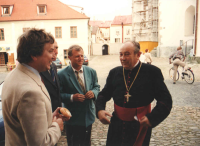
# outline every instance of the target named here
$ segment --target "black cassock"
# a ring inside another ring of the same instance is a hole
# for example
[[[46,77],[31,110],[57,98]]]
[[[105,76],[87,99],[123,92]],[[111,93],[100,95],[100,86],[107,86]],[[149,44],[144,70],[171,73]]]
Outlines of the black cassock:
[[[99,110],[105,110],[106,102],[113,98],[114,102],[117,106],[128,108],[136,108],[146,106],[150,104],[156,98],[157,103],[150,113],[146,115],[150,122],[152,126],[151,128],[148,128],[145,138],[142,145],[144,146],[148,146],[150,140],[151,134],[151,130],[165,119],[169,114],[171,110],[172,106],[172,99],[170,94],[164,82],[164,79],[160,69],[152,65],[146,64],[142,64],[141,68],[138,75],[129,92],[130,95],[129,102],[126,102],[125,96],[126,92],[126,87],[124,82],[123,71],[123,66],[117,67],[111,70],[107,78],[106,84],[102,91],[100,92],[96,101],[96,112],[98,113]],[[140,125],[138,121],[123,121],[118,118],[113,111],[113,116],[111,119],[111,123],[109,126],[107,138],[107,146],[133,146],[136,140],[139,130]],[[124,70],[125,76],[128,86],[130,86],[140,66],[141,62],[138,63],[138,64],[132,71]],[[128,80],[128,76],[130,77]]]

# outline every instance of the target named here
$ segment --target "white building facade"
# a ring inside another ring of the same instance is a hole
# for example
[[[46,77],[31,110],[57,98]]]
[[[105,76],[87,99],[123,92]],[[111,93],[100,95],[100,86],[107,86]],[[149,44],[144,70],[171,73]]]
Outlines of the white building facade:
[[[39,4],[38,2],[33,0],[33,3],[27,3],[23,2],[26,0],[14,0],[17,2],[14,5],[12,13],[6,17],[0,16],[0,28],[1,32],[0,41],[0,56],[4,57],[4,61],[0,62],[0,64],[14,63],[17,58],[17,54],[16,50],[18,42],[17,41],[18,37],[28,30],[34,28],[45,29],[46,32],[50,32],[55,38],[57,42],[59,47],[58,52],[58,57],[61,61],[64,65],[68,59],[68,48],[72,45],[77,44],[81,46],[84,50],[84,54],[88,56],[90,55],[91,43],[91,32],[89,24],[88,26],[89,21],[89,17],[86,16],[70,8],[66,5],[56,0],[41,0]],[[27,12],[30,14],[25,17],[22,16],[24,12],[20,9],[19,9],[22,4],[23,3],[27,4]],[[46,9],[44,10],[45,14],[40,15],[36,10],[40,7],[41,3],[47,5],[42,5]],[[1,2],[0,1],[0,5],[2,9],[6,6],[3,5],[9,6],[13,5],[5,1]],[[68,12],[72,15],[65,15],[64,12]],[[57,15],[62,10],[63,14]],[[58,6],[60,9],[58,12]],[[16,12],[21,11],[23,12]]]
[[[158,39],[157,56],[162,57],[167,57],[172,53],[175,51],[178,46],[182,46],[186,54],[187,55],[190,51],[190,49],[194,48],[195,40],[195,31],[196,13],[195,15],[196,7],[196,0],[167,0],[169,1],[163,0],[159,0],[159,32]]]

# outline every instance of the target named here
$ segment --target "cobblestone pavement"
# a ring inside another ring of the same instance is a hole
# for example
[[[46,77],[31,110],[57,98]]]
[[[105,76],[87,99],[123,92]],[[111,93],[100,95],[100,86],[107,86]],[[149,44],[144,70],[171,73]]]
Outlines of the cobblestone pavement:
[[[195,75],[195,82],[191,85],[187,84],[184,80],[180,80],[174,85],[169,77],[169,69],[173,66],[168,64],[168,58],[153,58],[153,65],[158,66],[162,71],[164,78],[165,78],[165,82],[172,96],[173,100],[173,107],[170,115],[162,123],[152,130],[152,135],[150,143],[150,146],[200,146],[200,96],[199,98],[200,90],[200,64],[188,64],[192,69]],[[89,66],[93,68],[97,71],[98,79],[102,89],[105,84],[106,78],[108,74],[110,69],[120,65],[119,59],[118,55],[112,55],[110,56],[91,56],[90,62]],[[103,125],[97,118],[93,126],[91,139],[92,143],[92,146],[105,146],[106,142],[107,133],[108,125]],[[113,102],[111,99],[106,106],[106,110],[112,113],[113,109]],[[66,137],[64,133],[59,142],[58,146],[66,146]],[[154,106],[156,102],[155,101],[151,104]]]
[[[188,64],[192,69],[195,75],[195,81],[192,85],[188,84],[183,80],[179,80],[175,86],[172,82],[169,77],[169,69],[173,66],[168,64],[168,58],[153,58],[153,65],[158,66],[162,71],[163,75],[165,79],[165,82],[172,96],[173,100],[173,107],[170,115],[159,125],[153,129],[150,144],[150,146],[200,146],[200,96],[199,98],[200,92],[200,64]],[[89,66],[93,68],[97,71],[98,79],[102,89],[105,84],[106,78],[108,74],[110,69],[120,65],[119,59],[118,55],[109,55],[105,56],[91,56]],[[92,141],[92,146],[105,146],[106,142],[107,133],[108,125],[104,125],[100,123],[100,122],[97,118],[93,125],[91,141]],[[66,137],[63,131],[61,138],[58,143],[58,146],[67,146]],[[106,106],[106,110],[112,113],[113,109],[113,102],[111,99]],[[5,72],[1,72],[0,79],[5,77],[7,73]],[[155,102],[151,103],[154,107]]]

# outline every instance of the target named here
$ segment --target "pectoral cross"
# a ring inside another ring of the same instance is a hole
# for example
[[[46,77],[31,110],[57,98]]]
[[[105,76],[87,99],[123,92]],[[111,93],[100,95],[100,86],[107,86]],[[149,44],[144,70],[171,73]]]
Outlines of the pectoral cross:
[[[129,102],[129,97],[131,97],[131,94],[130,96],[129,92],[125,95],[123,95],[127,98],[127,102]]]

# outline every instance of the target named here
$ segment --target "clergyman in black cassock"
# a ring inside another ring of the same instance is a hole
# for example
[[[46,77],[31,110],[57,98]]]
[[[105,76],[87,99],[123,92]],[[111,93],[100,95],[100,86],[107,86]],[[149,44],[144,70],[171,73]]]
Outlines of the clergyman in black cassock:
[[[120,59],[122,66],[117,67],[113,69],[109,72],[105,86],[99,94],[96,103],[96,108],[97,116],[103,124],[110,124],[109,126],[107,138],[107,146],[148,146],[150,140],[152,128],[153,128],[163,121],[169,114],[171,110],[172,106],[172,99],[170,94],[164,82],[164,79],[160,69],[152,65],[144,64],[139,61],[140,51],[136,51],[140,49],[139,43],[130,41],[125,43],[123,47],[120,50]],[[111,116],[105,109],[106,102],[110,100],[112,97],[114,101],[114,111],[112,114],[111,120],[109,121],[104,117]],[[155,99],[158,101],[155,107],[151,110],[151,102]],[[130,95],[127,101],[127,93],[131,94]]]

